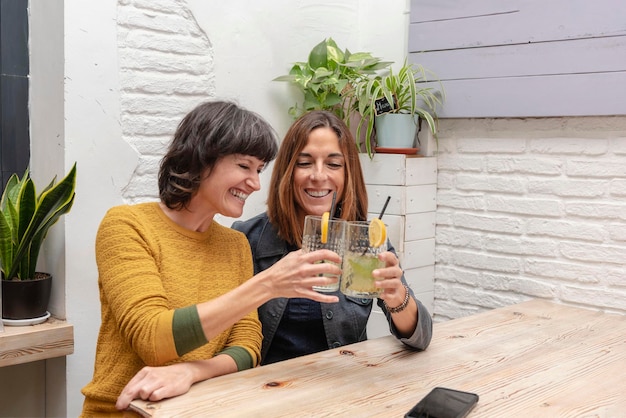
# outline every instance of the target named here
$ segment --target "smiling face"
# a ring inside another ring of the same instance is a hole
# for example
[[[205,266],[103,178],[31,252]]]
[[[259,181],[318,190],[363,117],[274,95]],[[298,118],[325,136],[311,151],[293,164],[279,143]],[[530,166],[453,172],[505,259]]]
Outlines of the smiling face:
[[[253,156],[237,154],[233,154],[224,157],[217,162],[207,177],[202,180],[199,189],[192,199],[195,204],[203,206],[206,211],[214,215],[218,213],[230,217],[236,218],[242,216],[245,201],[252,192],[260,190],[260,183],[259,174],[265,167],[265,162]]]
[[[305,146],[299,154],[295,165],[293,178],[296,202],[305,215],[321,215],[325,212],[330,210],[333,193],[337,192],[337,202],[341,201],[344,187],[345,171],[345,160],[340,148],[338,136],[331,128],[321,127],[311,131]]]

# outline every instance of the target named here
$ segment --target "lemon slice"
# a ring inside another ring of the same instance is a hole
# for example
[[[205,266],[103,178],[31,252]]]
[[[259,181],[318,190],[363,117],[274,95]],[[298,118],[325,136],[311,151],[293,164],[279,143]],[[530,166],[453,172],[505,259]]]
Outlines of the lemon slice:
[[[324,212],[321,218],[321,243],[327,243],[328,237],[329,220],[330,216],[329,212]]]
[[[386,231],[386,227],[382,220],[376,218],[371,221],[368,229],[369,239],[369,243],[371,247],[378,247],[382,245],[386,242],[387,235]]]

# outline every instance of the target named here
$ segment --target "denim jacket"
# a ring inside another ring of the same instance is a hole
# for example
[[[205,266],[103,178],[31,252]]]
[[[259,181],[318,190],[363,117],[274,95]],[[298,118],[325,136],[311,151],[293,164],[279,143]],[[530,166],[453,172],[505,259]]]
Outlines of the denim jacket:
[[[356,298],[347,296],[338,291],[331,294],[339,297],[339,303],[321,303],[322,318],[324,325],[328,349],[366,340],[366,326],[372,308],[373,300]],[[270,222],[266,213],[262,213],[246,221],[237,221],[231,227],[242,232],[247,236],[251,247],[254,265],[254,270],[256,274],[270,267],[288,253],[287,243],[279,237],[276,230]],[[386,316],[392,334],[407,346],[417,350],[424,350],[429,345],[432,335],[432,319],[427,309],[420,301],[415,298],[413,291],[409,288],[410,295],[415,301],[418,307],[419,320],[413,334],[408,338],[400,338],[391,318],[391,314],[387,312],[381,299],[377,299],[377,303]],[[287,303],[287,298],[275,298],[260,306],[258,310],[260,321],[262,322],[263,338],[261,357],[265,358],[282,317]],[[389,250],[395,253],[394,249],[388,241]],[[401,280],[405,285],[406,281],[403,274]]]

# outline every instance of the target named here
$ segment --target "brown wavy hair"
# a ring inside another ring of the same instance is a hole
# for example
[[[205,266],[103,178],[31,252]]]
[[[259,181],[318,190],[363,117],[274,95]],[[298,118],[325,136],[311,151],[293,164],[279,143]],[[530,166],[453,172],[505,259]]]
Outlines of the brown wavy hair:
[[[185,208],[198,189],[202,179],[215,165],[221,158],[233,154],[242,154],[256,157],[267,163],[275,158],[278,147],[276,131],[261,116],[229,101],[217,100],[202,103],[186,115],[178,126],[173,139],[160,165],[158,181],[160,199],[168,208],[178,210]]]
[[[315,110],[305,114],[295,121],[286,134],[280,146],[271,177],[269,188],[269,197],[267,203],[269,220],[277,228],[279,236],[294,245],[301,246],[304,214],[302,209],[296,202],[293,177],[296,164],[299,155],[307,143],[310,133],[316,129],[324,127],[332,129],[337,135],[339,142],[339,147],[344,157],[345,162],[343,195],[338,197],[336,204],[337,210],[334,216],[346,220],[367,220],[368,199],[358,152],[353,135],[343,121],[332,113],[327,111]]]

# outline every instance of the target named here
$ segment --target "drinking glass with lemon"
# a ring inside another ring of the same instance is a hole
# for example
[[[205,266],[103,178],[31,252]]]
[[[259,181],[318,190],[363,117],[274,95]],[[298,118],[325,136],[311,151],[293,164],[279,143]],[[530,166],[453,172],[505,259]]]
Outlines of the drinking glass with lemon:
[[[310,252],[321,249],[328,249],[336,253],[343,258],[345,243],[345,221],[337,219],[330,219],[329,212],[326,212],[321,216],[306,215],[305,219],[302,242],[302,248],[304,252]],[[340,275],[334,275],[326,274],[326,276],[335,279],[332,284],[325,286],[313,286],[313,289],[319,292],[333,292],[339,290]]]
[[[340,289],[345,295],[361,298],[377,298],[382,291],[374,285],[375,280],[371,272],[376,269],[385,267],[385,263],[377,259],[380,253],[387,251],[387,234],[385,224],[379,219],[374,219],[368,222],[346,222],[346,244],[344,252],[343,269]]]

